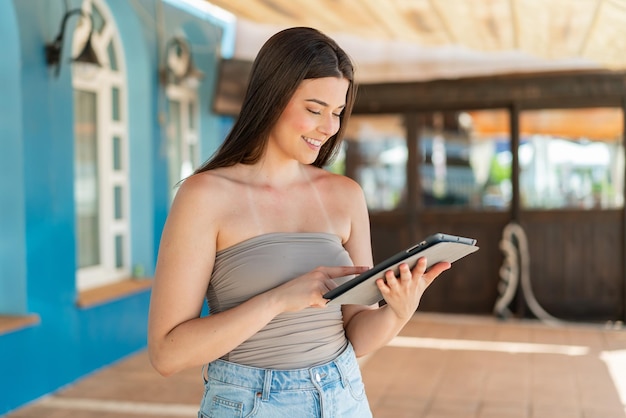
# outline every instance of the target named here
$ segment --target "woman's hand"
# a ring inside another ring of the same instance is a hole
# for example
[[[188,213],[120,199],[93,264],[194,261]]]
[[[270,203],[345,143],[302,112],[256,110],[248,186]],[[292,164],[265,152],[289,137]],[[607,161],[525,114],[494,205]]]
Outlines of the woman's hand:
[[[367,271],[370,267],[362,266],[340,266],[336,267],[319,267],[309,272],[271,290],[275,297],[279,297],[283,307],[283,311],[287,312],[294,311],[298,311],[308,307],[325,307],[327,302],[323,295],[337,286],[333,280],[341,277],[358,274]]]
[[[421,257],[412,271],[411,271],[406,263],[400,265],[398,277],[390,270],[385,273],[384,279],[378,279],[376,283],[383,297],[391,309],[400,320],[407,321],[416,311],[422,296],[427,287],[444,271],[450,268],[451,264],[447,262],[438,263],[433,266],[426,272],[427,261],[425,257]]]

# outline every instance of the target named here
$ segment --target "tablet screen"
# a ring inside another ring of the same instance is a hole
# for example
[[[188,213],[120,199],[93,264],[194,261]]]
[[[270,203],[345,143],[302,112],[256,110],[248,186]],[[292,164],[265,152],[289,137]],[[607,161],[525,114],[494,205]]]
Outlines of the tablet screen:
[[[399,272],[399,265],[406,262],[412,270],[420,257],[427,257],[427,269],[433,265],[443,261],[452,263],[457,260],[478,250],[475,239],[439,233],[430,236],[423,241],[400,252],[378,264],[371,269],[342,284],[326,293],[323,298],[329,299],[328,304],[356,304],[371,305],[378,302],[383,298],[375,283],[378,278],[384,277],[385,272],[391,269],[397,276]]]

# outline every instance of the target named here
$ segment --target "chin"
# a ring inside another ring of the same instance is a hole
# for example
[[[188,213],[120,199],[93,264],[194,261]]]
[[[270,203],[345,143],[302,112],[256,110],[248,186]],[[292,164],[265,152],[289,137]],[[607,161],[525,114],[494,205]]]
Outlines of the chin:
[[[298,160],[301,164],[310,165],[314,163],[318,157],[320,155],[317,153],[314,154],[316,155],[311,155],[301,156]]]

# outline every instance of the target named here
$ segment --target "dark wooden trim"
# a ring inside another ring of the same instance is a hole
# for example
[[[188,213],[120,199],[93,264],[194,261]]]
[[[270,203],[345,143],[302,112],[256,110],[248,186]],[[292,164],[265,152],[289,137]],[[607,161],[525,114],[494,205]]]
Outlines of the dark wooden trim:
[[[519,223],[520,201],[520,192],[519,175],[520,171],[519,160],[519,147],[520,143],[519,128],[519,116],[520,112],[519,107],[514,103],[510,108],[510,129],[511,139],[510,143],[512,156],[511,173],[512,193],[511,208],[511,220]]]
[[[551,98],[543,98],[536,100],[521,100],[516,102],[520,112],[526,110],[560,109],[575,109],[586,108],[609,107],[621,107],[622,103],[622,96],[613,94],[608,94],[605,96],[592,97],[586,98],[577,96],[573,97]]]
[[[626,323],[626,256],[622,255],[623,265],[623,272],[622,270],[623,278],[623,289],[622,312],[622,320]],[[622,98],[623,126],[622,143],[623,147],[622,151],[624,160],[626,161],[626,94]],[[626,249],[626,205],[624,205],[622,209],[622,236],[623,248]],[[626,197],[626,181],[625,181],[623,186],[624,188],[623,192]],[[625,168],[624,179],[626,180],[626,167]]]
[[[582,72],[578,73],[550,73],[520,74],[422,82],[385,83],[375,84],[361,84],[354,109],[355,113],[401,112],[425,110],[485,109],[489,108],[508,107],[513,103],[517,103],[523,108],[538,108],[570,106],[574,107],[608,105],[620,106],[622,96],[626,95],[626,73],[618,72]]]
[[[621,106],[622,98],[626,93],[626,73],[607,71],[584,71],[563,71],[496,75],[455,79],[434,80],[425,82],[373,83],[359,84],[357,97],[354,108],[354,113],[374,113],[403,112],[421,110],[466,110],[508,107],[515,101],[523,109],[575,107]],[[252,61],[238,60],[224,60],[220,65],[220,74],[213,100],[213,111],[221,114],[236,115],[238,109],[241,105],[247,84]],[[227,105],[221,104],[222,99]],[[227,77],[227,81],[220,78]]]

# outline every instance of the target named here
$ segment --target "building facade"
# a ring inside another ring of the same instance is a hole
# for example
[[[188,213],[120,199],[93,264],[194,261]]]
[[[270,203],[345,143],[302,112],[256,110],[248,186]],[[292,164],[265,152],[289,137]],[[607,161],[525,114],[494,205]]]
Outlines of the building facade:
[[[145,347],[150,284],[161,232],[177,182],[215,150],[232,121],[211,111],[217,64],[232,43],[233,21],[208,6],[197,9],[177,0],[12,0],[0,2],[0,38],[7,47],[0,63],[0,163],[0,394],[0,415],[51,392]]]

